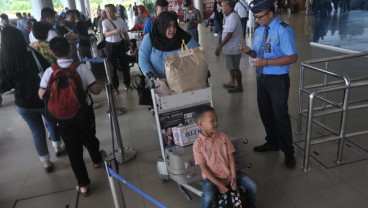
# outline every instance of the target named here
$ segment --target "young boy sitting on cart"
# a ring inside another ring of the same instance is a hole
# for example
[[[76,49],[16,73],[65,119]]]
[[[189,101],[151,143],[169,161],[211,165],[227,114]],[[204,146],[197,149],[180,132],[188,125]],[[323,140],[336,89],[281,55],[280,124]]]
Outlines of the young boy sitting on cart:
[[[237,171],[233,154],[235,150],[233,145],[226,134],[217,130],[217,125],[218,127],[216,112],[212,107],[208,106],[198,107],[195,113],[196,123],[200,127],[201,131],[193,146],[193,149],[195,164],[200,166],[202,172],[203,182],[203,193],[201,203],[201,208],[207,208],[211,207],[218,193],[224,194],[230,190],[237,190],[239,185],[246,189],[245,198],[245,207],[250,208],[255,207],[255,198],[257,187],[256,182],[251,178],[241,171]]]

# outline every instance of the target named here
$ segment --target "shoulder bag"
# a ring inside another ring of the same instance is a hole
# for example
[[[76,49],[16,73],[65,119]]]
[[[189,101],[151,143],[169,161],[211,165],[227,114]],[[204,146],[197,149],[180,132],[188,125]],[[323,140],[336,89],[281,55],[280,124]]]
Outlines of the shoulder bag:
[[[128,46],[127,41],[128,40],[125,40],[123,36],[120,34],[118,35],[121,37],[122,41],[121,41],[123,48],[124,46],[124,51],[127,52],[129,51],[129,47],[126,46]],[[114,23],[114,22],[109,19],[108,19],[116,30],[117,28],[117,27]]]
[[[39,70],[39,73],[38,74],[41,79],[44,73],[44,70],[41,65],[34,50],[31,48],[29,48],[30,52],[31,52],[36,63]]]

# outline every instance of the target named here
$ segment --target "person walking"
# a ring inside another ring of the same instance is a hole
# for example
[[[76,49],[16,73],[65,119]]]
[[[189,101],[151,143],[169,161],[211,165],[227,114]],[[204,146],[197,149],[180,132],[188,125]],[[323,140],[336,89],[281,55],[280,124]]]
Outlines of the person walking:
[[[5,27],[2,32],[1,38],[0,67],[0,92],[9,87],[5,83],[11,84],[15,91],[14,95],[15,99],[16,110],[27,124],[31,131],[36,150],[47,174],[54,170],[54,166],[50,159],[50,157],[47,145],[45,128],[43,118],[45,110],[43,101],[39,99],[38,94],[40,79],[39,75],[40,71],[37,64],[37,59],[44,70],[51,65],[36,51],[29,46],[27,44],[21,31],[13,27]],[[57,137],[56,131],[48,120],[44,118],[45,124],[50,132],[52,143],[55,149],[55,153],[57,157],[64,153],[65,151],[61,146],[60,137]]]
[[[215,15],[215,24],[214,35],[215,37],[219,35],[220,33],[219,42],[221,42],[222,36],[221,37],[223,26],[223,16],[221,4],[221,0],[215,0],[214,3],[213,11]]]
[[[27,43],[28,45],[30,42],[29,37],[29,33],[26,29],[26,27],[27,19],[23,17],[21,13],[17,12],[19,13],[16,13],[17,21],[17,29],[18,29],[22,32]]]
[[[202,21],[202,18],[199,10],[195,8],[194,7],[191,0],[185,0],[184,2],[184,6],[188,8],[187,9],[184,14],[184,21],[186,24],[186,32],[187,32],[193,37],[195,41],[199,43],[198,26]]]
[[[225,60],[225,64],[226,68],[229,72],[230,76],[230,82],[223,84],[223,87],[228,89],[228,93],[243,92],[242,78],[242,74],[240,70],[240,64],[241,56],[240,45],[244,45],[244,39],[242,36],[242,32],[241,21],[239,16],[234,10],[234,1],[230,0],[221,0],[222,11],[224,15],[224,22],[222,36],[222,41],[220,45],[216,48],[215,55],[219,57],[221,49],[223,49]]]
[[[163,12],[168,10],[168,2],[165,0],[156,0],[155,6],[156,16],[152,17],[151,17],[147,19],[146,20],[144,25],[143,34],[147,34],[151,32],[152,32],[153,26],[154,23],[159,15]]]
[[[107,17],[102,23],[103,33],[106,38],[106,45],[107,57],[109,61],[112,71],[112,83],[114,90],[114,94],[120,94],[118,89],[119,85],[119,80],[117,72],[118,70],[118,64],[119,64],[124,76],[124,82],[126,89],[130,91],[133,90],[130,84],[131,83],[130,70],[128,58],[126,52],[127,43],[130,42],[128,34],[128,30],[127,25],[123,19],[115,16],[116,10],[114,4],[109,4],[105,6]]]
[[[272,0],[256,0],[250,3],[250,8],[253,13],[255,19],[260,26],[255,32],[255,36],[253,46],[253,50],[246,46],[240,49],[253,58],[258,58],[251,64],[256,67],[257,75],[257,98],[259,111],[266,133],[266,143],[258,146],[254,147],[254,151],[258,152],[277,151],[281,148],[285,155],[285,166],[292,169],[296,164],[294,152],[291,123],[288,111],[288,102],[290,83],[289,73],[290,65],[297,61],[297,53],[295,43],[294,31],[291,26],[281,21],[277,16],[275,12],[275,7]]]
[[[239,0],[236,4],[234,9],[238,14],[240,16],[243,30],[243,38],[245,38],[247,28],[247,24],[249,11],[249,7],[248,3],[244,0]]]

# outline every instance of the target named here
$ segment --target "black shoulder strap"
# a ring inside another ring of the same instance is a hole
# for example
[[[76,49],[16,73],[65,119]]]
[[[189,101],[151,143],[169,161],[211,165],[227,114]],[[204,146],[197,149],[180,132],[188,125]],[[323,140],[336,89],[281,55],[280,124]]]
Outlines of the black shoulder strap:
[[[117,28],[117,27],[114,23],[114,22],[109,19],[108,19],[116,30]],[[122,35],[120,33],[119,36],[123,39],[124,39]]]
[[[239,0],[239,2],[244,8],[248,13],[248,10],[244,4],[243,5],[242,0]]]

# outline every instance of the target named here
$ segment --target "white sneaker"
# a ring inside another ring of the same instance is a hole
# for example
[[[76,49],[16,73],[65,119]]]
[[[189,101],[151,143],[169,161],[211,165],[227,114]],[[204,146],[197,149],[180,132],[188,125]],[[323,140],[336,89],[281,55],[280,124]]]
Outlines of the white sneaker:
[[[218,35],[218,33],[214,33],[214,36],[217,37]]]

